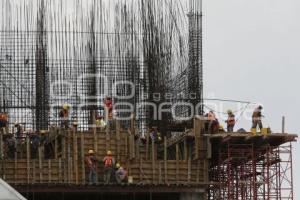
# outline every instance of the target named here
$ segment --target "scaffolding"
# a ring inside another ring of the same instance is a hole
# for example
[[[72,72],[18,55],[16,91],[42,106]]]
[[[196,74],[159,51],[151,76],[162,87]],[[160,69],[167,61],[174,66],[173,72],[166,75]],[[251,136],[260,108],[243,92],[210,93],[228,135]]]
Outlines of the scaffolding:
[[[223,148],[219,149],[218,156],[212,165],[210,173],[211,179],[214,183],[211,187],[209,199],[248,200],[281,200],[286,199],[290,200],[294,199],[293,195],[292,162],[292,144],[288,143],[280,146],[272,146],[268,144],[258,147],[255,143],[245,144],[231,144],[228,142]]]

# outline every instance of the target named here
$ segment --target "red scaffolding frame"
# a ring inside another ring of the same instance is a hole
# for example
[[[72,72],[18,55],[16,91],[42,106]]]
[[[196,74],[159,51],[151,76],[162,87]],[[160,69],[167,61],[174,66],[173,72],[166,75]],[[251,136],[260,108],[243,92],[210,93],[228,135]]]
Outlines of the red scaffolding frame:
[[[285,144],[281,146],[271,146],[268,144],[258,144],[254,142],[250,143],[238,144],[227,142],[223,146],[219,148],[218,159],[211,165],[210,178],[212,182],[209,194],[209,199],[219,200],[217,199],[238,200],[293,200],[293,185],[292,150],[292,143]]]

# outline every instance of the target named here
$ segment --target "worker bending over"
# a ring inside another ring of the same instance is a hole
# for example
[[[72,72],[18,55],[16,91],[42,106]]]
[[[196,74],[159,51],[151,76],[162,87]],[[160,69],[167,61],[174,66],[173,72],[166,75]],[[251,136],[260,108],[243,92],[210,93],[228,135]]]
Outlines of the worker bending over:
[[[69,112],[70,106],[68,104],[64,104],[61,110],[60,111],[59,115],[61,123],[61,128],[67,128],[65,129],[69,128]]]
[[[116,169],[115,176],[117,183],[120,184],[125,181],[126,181],[127,177],[127,172],[118,162],[116,165]]]
[[[86,158],[86,163],[88,167],[89,173],[89,184],[96,184],[98,181],[97,169],[98,167],[98,161],[93,150],[89,150],[88,152],[88,156]]]
[[[114,171],[115,160],[113,156],[112,157],[112,152],[109,150],[108,150],[106,155],[103,160],[104,166],[104,182],[105,184],[109,184],[111,182],[111,178]]]
[[[263,108],[260,104],[254,111],[252,115],[252,128],[256,129],[258,125],[259,127],[260,131],[263,127],[262,122],[262,116],[263,118],[262,111]]]
[[[226,121],[225,121],[227,124],[227,132],[232,132],[234,131],[234,127],[236,122],[235,120],[235,116],[231,110],[229,110],[227,111],[228,117]]]

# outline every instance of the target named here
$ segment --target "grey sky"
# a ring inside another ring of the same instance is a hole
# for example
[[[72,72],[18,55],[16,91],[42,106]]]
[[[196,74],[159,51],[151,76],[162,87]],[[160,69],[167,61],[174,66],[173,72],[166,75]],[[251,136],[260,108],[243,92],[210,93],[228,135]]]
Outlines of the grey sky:
[[[215,97],[242,100],[248,100],[254,102],[261,102],[265,108],[264,114],[266,115],[265,123],[271,126],[272,130],[277,131],[281,131],[281,116],[286,115],[286,127],[287,131],[293,133],[299,133],[300,131],[298,118],[300,97],[298,88],[300,81],[299,77],[300,73],[300,22],[300,14],[299,10],[300,6],[300,1],[296,0],[288,0],[284,1],[274,0],[205,0],[204,5],[204,68],[205,94],[214,94]],[[299,142],[294,144],[294,186],[295,200],[300,198],[300,180],[300,156],[300,147]],[[249,129],[250,122],[242,119],[237,126]]]

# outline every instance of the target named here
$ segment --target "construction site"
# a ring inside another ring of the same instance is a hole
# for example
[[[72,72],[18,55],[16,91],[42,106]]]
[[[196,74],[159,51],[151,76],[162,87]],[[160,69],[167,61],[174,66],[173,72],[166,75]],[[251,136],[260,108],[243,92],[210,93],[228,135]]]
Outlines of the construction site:
[[[202,4],[200,0],[36,0],[21,1],[15,0],[2,0],[0,4],[0,11],[3,15],[0,19],[0,112],[2,116],[0,120],[0,177],[28,200],[73,199],[117,199],[244,200],[294,200],[292,143],[297,141],[297,135],[286,133],[283,125],[282,131],[272,132],[268,129],[260,127],[260,131],[253,130],[229,130],[213,129],[211,117],[206,114],[203,92],[204,83],[203,79]],[[126,180],[121,183],[114,180],[108,182],[103,175],[106,171],[102,161],[108,155],[113,156],[115,161],[126,170]],[[86,158],[91,154],[99,161],[94,170],[96,179],[91,182],[91,167]],[[66,109],[67,114],[60,114]]]

